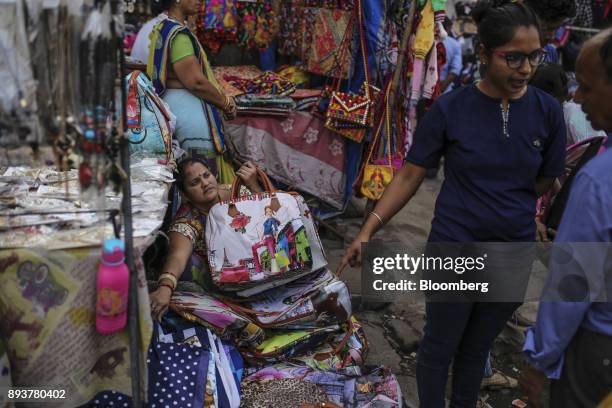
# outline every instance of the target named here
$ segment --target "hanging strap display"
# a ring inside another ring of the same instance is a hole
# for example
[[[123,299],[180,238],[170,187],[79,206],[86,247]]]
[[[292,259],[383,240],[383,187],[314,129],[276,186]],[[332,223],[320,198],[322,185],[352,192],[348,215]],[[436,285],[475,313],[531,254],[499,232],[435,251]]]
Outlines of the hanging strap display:
[[[386,89],[385,96],[385,111],[377,127],[376,133],[374,137],[362,170],[363,174],[360,188],[360,192],[366,197],[372,200],[379,200],[382,196],[386,187],[392,181],[394,174],[394,169],[392,165],[391,122],[391,113],[389,99],[391,86],[391,82],[389,82]],[[387,154],[387,164],[372,164],[371,160],[374,150],[382,148],[378,145],[381,141],[381,133],[383,125],[385,126],[386,140],[386,146],[383,147]]]

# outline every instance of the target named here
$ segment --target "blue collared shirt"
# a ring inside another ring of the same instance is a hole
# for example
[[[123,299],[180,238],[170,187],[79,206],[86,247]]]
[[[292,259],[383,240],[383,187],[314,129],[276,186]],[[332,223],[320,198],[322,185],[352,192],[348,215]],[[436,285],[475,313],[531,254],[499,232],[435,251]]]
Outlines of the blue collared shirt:
[[[444,46],[446,50],[446,61],[441,70],[440,78],[443,82],[451,72],[459,77],[462,71],[462,51],[460,42],[456,39],[450,36],[448,36],[443,42]],[[446,92],[450,91],[453,87],[452,83],[447,89]]]
[[[544,59],[544,62],[556,65],[560,64],[559,63],[559,57],[557,48],[554,45],[550,44],[546,44],[544,47],[545,52],[546,50],[546,55]]]
[[[612,336],[612,302],[541,302],[536,325],[528,330],[524,347],[524,351],[529,362],[552,379],[560,378],[563,366],[565,350],[580,327],[599,333]],[[612,242],[612,212],[609,207],[612,202],[612,149],[593,159],[579,172],[574,181],[568,203],[555,242],[567,243],[578,242]],[[583,265],[588,257],[588,265],[600,265],[599,271],[592,271],[591,276],[595,276],[599,282],[594,285],[605,289],[605,282],[612,272],[612,261],[605,250],[595,250],[585,254],[577,254],[576,261]],[[563,271],[552,266],[550,279],[558,278]]]

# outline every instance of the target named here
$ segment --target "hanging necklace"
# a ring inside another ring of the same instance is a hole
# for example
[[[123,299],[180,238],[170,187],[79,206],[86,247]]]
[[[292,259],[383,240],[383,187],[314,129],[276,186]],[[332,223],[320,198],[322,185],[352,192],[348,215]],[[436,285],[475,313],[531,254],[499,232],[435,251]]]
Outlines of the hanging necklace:
[[[508,126],[509,118],[509,111],[510,107],[509,103],[506,109],[504,109],[503,101],[502,103],[501,101],[500,106],[502,116],[503,134],[506,138],[510,138],[509,130]]]

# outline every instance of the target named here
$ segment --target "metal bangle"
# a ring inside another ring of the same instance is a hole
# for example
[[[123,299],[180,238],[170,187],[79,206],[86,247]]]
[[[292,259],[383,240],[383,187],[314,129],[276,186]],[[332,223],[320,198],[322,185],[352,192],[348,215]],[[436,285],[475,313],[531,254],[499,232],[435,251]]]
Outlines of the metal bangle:
[[[169,273],[164,273],[160,275],[158,279],[158,284],[164,279],[168,279],[171,283],[172,281],[173,291],[175,287],[176,288],[178,279],[173,274]]]
[[[378,220],[381,226],[384,226],[384,223],[382,219],[378,214],[373,211],[372,211],[368,214],[374,215]]]
[[[169,284],[165,283],[160,283],[162,284],[158,284],[158,289],[162,287],[166,287],[170,289],[172,294],[174,292],[174,288]]]

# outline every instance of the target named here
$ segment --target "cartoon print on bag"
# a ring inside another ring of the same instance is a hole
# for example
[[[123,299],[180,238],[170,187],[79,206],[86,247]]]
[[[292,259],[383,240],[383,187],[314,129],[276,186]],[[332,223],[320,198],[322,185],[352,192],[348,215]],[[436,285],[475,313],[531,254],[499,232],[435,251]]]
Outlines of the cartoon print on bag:
[[[306,230],[297,208],[281,206],[281,199],[274,194],[263,194],[257,197],[258,202],[256,211],[248,206],[239,210],[240,202],[230,202],[227,209],[228,218],[225,225],[242,235],[234,240],[249,244],[243,248],[247,250],[237,259],[233,259],[222,252],[227,248],[209,249],[208,254],[210,265],[213,270],[220,268],[213,278],[221,284],[234,284],[244,282],[255,282],[264,280],[274,275],[301,271],[312,266],[312,256]]]
[[[268,235],[274,237],[278,231],[278,226],[280,225],[280,221],[275,217],[275,213],[271,206],[266,206],[264,210],[265,211],[266,221],[264,221],[264,236]]]
[[[252,218],[242,213],[240,213],[234,217],[230,225],[230,227],[234,229],[236,232],[240,232],[244,234],[246,231],[246,227]]]
[[[31,261],[25,261],[18,268],[17,275],[22,296],[32,302],[34,309],[40,316],[45,317],[49,310],[54,307],[61,305],[65,302],[68,296],[68,290],[57,283],[50,274],[49,266],[43,263],[35,267]]]
[[[232,216],[232,221],[229,226],[237,232],[241,232],[243,235],[246,231],[246,227],[249,223],[251,221],[251,217],[239,211],[234,203],[230,203],[228,210],[228,215]]]

